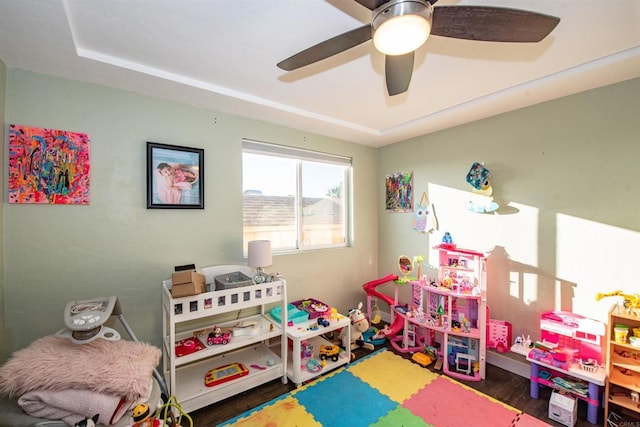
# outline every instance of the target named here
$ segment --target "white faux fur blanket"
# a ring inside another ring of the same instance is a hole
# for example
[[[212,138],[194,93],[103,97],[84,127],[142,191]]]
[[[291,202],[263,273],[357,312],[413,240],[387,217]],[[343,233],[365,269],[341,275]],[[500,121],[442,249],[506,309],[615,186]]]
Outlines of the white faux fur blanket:
[[[105,425],[115,424],[123,417],[135,402],[122,399],[117,396],[97,393],[88,390],[69,389],[65,390],[40,390],[27,392],[18,399],[19,406],[28,414],[35,417],[58,420],[62,420],[69,425],[73,426],[82,419],[99,414],[98,423]]]
[[[160,357],[160,349],[145,343],[126,341],[110,341],[99,339],[87,344],[76,344],[68,339],[54,336],[47,336],[33,342],[27,348],[17,351],[0,369],[0,392],[8,393],[11,397],[20,396],[30,391],[47,390],[84,389],[99,393],[111,394],[123,397],[128,400],[136,400],[143,396],[150,396],[153,370],[158,364]]]

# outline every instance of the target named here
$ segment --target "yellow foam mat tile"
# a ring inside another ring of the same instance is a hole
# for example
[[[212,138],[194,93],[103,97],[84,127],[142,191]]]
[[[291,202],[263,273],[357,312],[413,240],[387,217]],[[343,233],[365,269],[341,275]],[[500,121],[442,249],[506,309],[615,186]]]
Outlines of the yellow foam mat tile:
[[[389,351],[385,351],[377,354],[373,357],[364,360],[349,367],[347,370],[384,394],[397,403],[402,403],[412,395],[439,376],[414,363],[407,363],[407,360]]]
[[[236,421],[233,427],[254,427],[277,426],[294,426],[317,427],[323,427],[303,408],[295,398],[289,396],[285,398],[277,401],[275,403]]]

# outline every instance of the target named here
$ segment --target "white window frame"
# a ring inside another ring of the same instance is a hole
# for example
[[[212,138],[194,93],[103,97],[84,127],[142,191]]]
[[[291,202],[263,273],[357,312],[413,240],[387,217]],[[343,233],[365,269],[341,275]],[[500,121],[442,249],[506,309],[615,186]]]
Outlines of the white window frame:
[[[294,209],[296,228],[296,243],[294,248],[272,248],[274,253],[282,253],[334,248],[342,248],[351,246],[352,202],[351,190],[352,184],[352,158],[348,157],[304,149],[246,139],[242,139],[242,154],[247,153],[293,159],[297,161],[296,174],[296,189]],[[307,161],[344,166],[346,171],[343,180],[343,196],[344,204],[342,214],[344,229],[344,242],[326,245],[302,246],[301,242],[302,230],[302,201],[302,161]],[[244,250],[246,254],[246,246]],[[244,242],[245,247],[247,242]]]

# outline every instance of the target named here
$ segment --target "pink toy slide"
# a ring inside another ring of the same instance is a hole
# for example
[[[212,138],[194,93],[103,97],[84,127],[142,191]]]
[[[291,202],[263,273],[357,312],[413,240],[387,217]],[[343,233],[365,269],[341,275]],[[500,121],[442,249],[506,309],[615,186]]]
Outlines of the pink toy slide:
[[[374,296],[385,302],[393,311],[394,303],[394,299],[387,295],[381,293],[376,290],[377,287],[386,283],[394,281],[398,279],[398,275],[390,274],[386,276],[369,282],[363,285],[363,288],[368,297]],[[401,316],[395,316],[394,320],[388,329],[385,329],[385,333],[386,337],[394,336],[400,333],[404,326],[404,321]]]

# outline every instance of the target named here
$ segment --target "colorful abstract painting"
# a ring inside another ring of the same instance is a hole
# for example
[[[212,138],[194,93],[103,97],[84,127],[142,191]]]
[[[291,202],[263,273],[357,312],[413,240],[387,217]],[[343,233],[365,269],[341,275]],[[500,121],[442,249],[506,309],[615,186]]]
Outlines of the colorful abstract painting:
[[[413,172],[407,172],[405,173],[397,173],[386,175],[386,180],[385,185],[386,187],[385,196],[386,212],[413,212]]]
[[[90,170],[90,140],[87,134],[67,131],[16,125],[10,125],[9,134],[9,168],[8,199],[11,204],[89,204],[90,196],[89,174]]]

